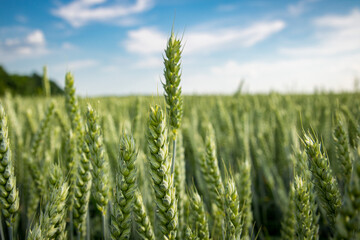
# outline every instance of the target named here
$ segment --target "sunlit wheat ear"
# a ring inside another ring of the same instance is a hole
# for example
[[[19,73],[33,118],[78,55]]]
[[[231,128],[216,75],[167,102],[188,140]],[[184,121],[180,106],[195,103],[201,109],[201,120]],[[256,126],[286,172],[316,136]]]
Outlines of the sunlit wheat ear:
[[[41,240],[45,238],[41,230],[41,226],[42,225],[38,224],[33,227],[33,228],[28,231],[26,239],[29,240]]]
[[[79,162],[77,168],[77,174],[76,183],[74,189],[74,200],[73,211],[74,225],[78,232],[81,236],[85,236],[86,230],[86,217],[88,210],[92,182],[91,167],[91,163],[83,152],[79,157]]]
[[[116,178],[116,185],[114,193],[114,201],[111,216],[111,223],[110,227],[112,239],[126,239],[130,238],[132,219],[132,212],[134,208],[134,196],[136,189],[136,178],[137,172],[135,166],[135,162],[137,155],[136,151],[135,142],[131,135],[123,134],[120,139],[120,156],[118,161],[119,167],[118,171]]]
[[[41,147],[46,146],[47,138],[45,137],[50,129],[50,123],[54,114],[55,110],[55,104],[52,100],[46,110],[44,118],[42,119],[34,136],[32,139],[30,150],[31,148],[31,153],[28,158],[26,163],[35,186],[37,190],[38,195],[33,195],[31,200],[34,208],[40,198],[40,196],[44,201],[48,195],[46,191],[46,181],[47,171],[43,171],[46,164],[46,161],[44,165],[43,156],[40,151]]]
[[[341,199],[337,181],[333,175],[329,162],[328,158],[322,153],[321,149],[321,145],[317,139],[313,137],[309,134],[305,134],[303,141],[304,142],[307,155],[310,162],[310,168],[312,175],[314,179],[315,189],[319,198],[321,205],[325,210],[329,221],[331,225],[333,225],[338,211],[341,205]]]
[[[175,187],[173,184],[173,178],[170,172],[170,166],[171,164],[168,152],[168,141],[166,121],[164,114],[160,107],[156,105],[155,107],[151,107],[149,116],[148,125],[147,139],[149,150],[148,158],[150,166],[150,172],[153,182],[153,187],[155,192],[157,209],[156,214],[158,221],[158,226],[162,233],[164,239],[175,239],[178,224],[177,219],[177,203],[175,195]]]
[[[310,198],[308,185],[301,177],[295,176],[295,183],[293,187],[295,192],[295,205],[296,227],[296,237],[299,239],[313,239],[311,230],[312,218],[312,214],[310,206]]]
[[[67,112],[68,115],[70,119],[71,125],[73,131],[77,133],[74,134],[82,133],[83,129],[78,101],[78,100],[75,94],[74,80],[74,76],[69,72],[67,72],[65,78],[65,104]]]
[[[284,215],[281,224],[281,238],[284,239],[295,239],[295,229],[296,225],[295,212],[295,191],[294,184],[290,183],[289,199],[288,204],[287,210]]]
[[[19,193],[16,186],[16,179],[14,171],[14,163],[11,154],[8,132],[7,117],[5,113],[4,109],[0,103],[0,204],[2,215],[6,220],[7,225],[11,228],[15,220],[15,216],[18,211],[19,207]]]
[[[346,187],[345,195],[343,197],[343,204],[336,219],[336,223],[335,226],[336,230],[334,239],[360,239],[360,229],[359,225],[360,219],[360,201],[359,203],[360,195],[360,160],[358,157],[354,163],[351,181]]]
[[[345,129],[345,125],[343,119],[338,113],[335,118],[335,127],[333,132],[333,136],[335,143],[336,149],[336,153],[338,164],[340,167],[341,177],[344,181],[345,185],[349,183],[351,178],[352,166],[352,161],[350,155],[349,142],[347,134]]]
[[[68,192],[68,186],[66,181],[53,191],[50,197],[49,202],[45,209],[44,214],[44,221],[42,224],[42,233],[43,231],[47,239],[66,239],[66,230],[65,232],[66,223],[65,219],[66,215],[66,203]]]
[[[195,225],[194,224],[195,233],[199,239],[209,239],[209,232],[208,223],[206,215],[206,213],[202,199],[198,193],[195,187],[196,186],[193,186],[190,191],[190,203],[192,215],[192,221]]]
[[[245,159],[247,160],[241,162],[239,168],[239,173],[235,175],[235,180],[237,184],[237,189],[239,194],[239,198],[240,206],[242,206],[242,217],[243,227],[242,236],[245,240],[249,238],[249,233],[253,224],[253,218],[251,206],[252,205],[252,201],[251,178],[251,163],[249,159]]]
[[[51,193],[50,195],[48,204],[45,209],[44,216],[44,227],[43,232],[47,232],[47,237],[50,239],[67,239],[66,224],[67,202],[69,191],[69,186],[63,175],[62,170],[59,165],[52,165],[51,170],[49,176],[49,185]],[[52,227],[54,228],[53,231],[49,231]]]
[[[349,139],[350,146],[354,149],[355,149],[358,147],[360,136],[360,129],[358,124],[353,115],[349,110],[347,107],[342,107],[342,111],[346,117],[347,118],[347,122]]]
[[[137,189],[134,196],[135,197],[134,206],[134,210],[133,208],[134,214],[134,219],[137,225],[136,229],[139,235],[145,240],[154,240],[155,238],[153,230],[143,202],[141,194]]]
[[[200,239],[196,236],[195,232],[194,234],[190,227],[187,226],[185,231],[184,238],[186,240],[196,240]]]
[[[104,216],[106,215],[107,205],[109,198],[108,194],[109,194],[109,174],[108,164],[106,160],[105,161],[104,150],[103,139],[99,123],[97,122],[99,121],[95,111],[93,109],[89,103],[86,115],[87,123],[87,129],[85,137],[86,142],[90,152],[90,158],[92,166],[92,170],[94,189],[94,196],[98,210],[101,211]]]
[[[183,110],[183,101],[181,93],[181,88],[180,84],[181,80],[181,55],[182,51],[181,46],[181,40],[176,38],[176,37],[172,31],[171,35],[168,41],[166,51],[165,49],[164,64],[165,65],[164,72],[165,81],[163,85],[165,92],[165,98],[167,105],[167,111],[170,125],[174,140],[176,138],[177,131],[180,127]]]
[[[318,212],[318,204],[316,200],[316,194],[314,190],[314,186],[312,178],[312,174],[310,170],[309,169],[308,159],[307,155],[305,151],[299,151],[301,150],[294,152],[295,162],[296,160],[295,170],[295,174],[303,179],[304,184],[306,184],[308,189],[309,189],[309,200],[310,208],[312,215],[311,232],[311,236],[312,236],[316,239],[318,239],[319,235],[319,222],[320,216]],[[294,203],[290,203],[288,204],[292,204]]]
[[[27,239],[59,239],[63,240],[67,239],[67,235],[65,230],[66,226],[66,215],[67,209],[66,205],[68,193],[69,188],[67,183],[64,179],[60,167],[56,165],[52,165],[52,170],[49,181],[50,189],[50,196],[44,211],[40,213],[40,218],[38,222],[34,224],[33,228],[29,232]]]
[[[204,156],[206,167],[207,174],[204,177],[207,183],[207,188],[210,192],[212,198],[218,208],[224,212],[224,187],[218,163],[217,154],[216,155],[215,133],[210,123],[207,128],[206,147]]]
[[[116,179],[116,186],[114,191],[113,202],[111,212],[111,216],[110,231],[111,239],[129,239],[131,232],[131,214],[132,206],[129,204],[127,204],[127,201],[120,187],[126,186],[126,182],[121,174],[117,174]]]
[[[236,188],[235,183],[232,177],[228,177],[225,188],[225,197],[224,195],[225,200],[226,228],[226,235],[227,239],[239,239],[242,233],[243,226],[242,223],[242,212],[240,208],[239,196],[238,195]]]
[[[32,157],[37,158],[38,158],[39,149],[41,144],[44,140],[46,130],[48,129],[51,118],[52,117],[54,112],[55,106],[54,102],[52,101],[49,105],[46,111],[44,119],[40,122],[38,129],[35,134],[31,143],[31,151]]]

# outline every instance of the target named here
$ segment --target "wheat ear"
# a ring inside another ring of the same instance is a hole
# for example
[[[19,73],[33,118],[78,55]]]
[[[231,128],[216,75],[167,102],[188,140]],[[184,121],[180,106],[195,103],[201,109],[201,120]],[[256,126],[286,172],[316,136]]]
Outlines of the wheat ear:
[[[351,180],[346,189],[345,194],[343,197],[343,204],[336,219],[336,223],[335,226],[336,230],[335,234],[334,239],[360,239],[360,228],[359,224],[360,220],[360,200],[359,202],[360,196],[360,160],[358,157],[354,163]]]
[[[8,133],[7,118],[4,109],[0,103],[0,206],[2,214],[6,220],[7,225],[9,229],[9,236],[11,240],[13,236],[13,224],[15,220],[15,216],[18,211],[19,207],[19,193],[16,186],[16,179],[14,171],[14,164],[11,155],[10,145]]]
[[[252,203],[251,180],[251,163],[249,159],[245,159],[247,160],[241,162],[239,168],[239,174],[235,174],[235,178],[237,185],[237,189],[239,194],[239,198],[240,206],[242,206],[242,218],[243,226],[242,237],[245,239],[249,239],[249,233],[252,226],[253,225],[252,221],[253,217],[251,207]]]
[[[102,212],[103,216],[106,216],[107,204],[109,199],[108,192],[109,194],[108,171],[108,165],[105,159],[104,152],[103,139],[100,127],[98,123],[98,118],[96,113],[93,109],[89,103],[86,116],[87,120],[87,130],[85,138],[87,144],[90,152],[90,159],[93,167],[92,174],[93,174],[94,196],[98,210]]]
[[[120,139],[120,156],[118,161],[119,165],[119,171],[116,178],[116,186],[114,194],[114,201],[111,216],[111,223],[110,227],[112,239],[129,239],[130,237],[132,220],[132,212],[134,205],[134,196],[136,189],[136,178],[137,172],[135,166],[135,162],[137,155],[135,146],[135,142],[132,136],[125,134],[123,134]]]
[[[350,155],[349,142],[344,123],[342,117],[337,114],[335,118],[336,124],[335,122],[335,127],[333,132],[333,136],[335,143],[336,149],[336,153],[338,164],[340,167],[341,175],[341,179],[345,180],[344,181],[344,185],[346,185],[350,182],[352,169],[352,161]]]
[[[206,169],[207,173],[206,174],[205,179],[207,183],[207,188],[210,192],[211,196],[214,200],[217,207],[224,212],[224,187],[221,176],[217,158],[215,139],[215,133],[210,123],[207,127],[206,146],[204,158],[206,163]]]
[[[49,198],[50,205],[48,210],[45,209],[45,217],[47,213],[50,220],[49,223],[56,228],[56,232],[52,233],[51,236],[47,235],[51,239],[63,240],[67,239],[66,224],[67,203],[69,194],[69,186],[67,182],[64,177],[61,167],[58,165],[54,165],[49,169],[53,169],[52,170],[49,175],[49,186],[51,190],[52,194]],[[53,208],[50,208],[51,204],[53,204]]]
[[[174,141],[176,138],[177,131],[180,127],[183,110],[183,101],[181,93],[181,88],[180,84],[181,80],[181,52],[182,54],[181,45],[181,40],[176,38],[172,30],[165,52],[164,62],[165,68],[164,70],[165,82],[163,85],[165,92],[165,98],[167,105],[167,111],[170,125]]]
[[[196,186],[193,186],[190,191],[190,205],[192,213],[192,221],[194,224],[195,229],[197,237],[200,239],[208,240],[209,238],[209,232],[208,223],[205,210],[203,201],[202,200],[195,187]]]
[[[321,152],[321,145],[316,138],[312,138],[310,134],[305,134],[304,139],[305,146],[307,154],[311,164],[311,171],[314,179],[315,189],[322,205],[325,210],[331,225],[333,226],[338,210],[341,205],[341,201],[340,194],[337,181],[333,175],[330,166],[328,158]]]
[[[184,236],[185,238],[183,239],[188,240],[196,240],[200,239],[196,236],[196,234],[192,232],[191,228],[187,226],[185,232]]]
[[[66,224],[66,204],[68,193],[69,188],[67,183],[64,179],[60,167],[54,164],[52,173],[50,175],[50,180],[49,184],[51,187],[51,192],[48,203],[45,208],[44,212],[41,213],[39,221],[29,232],[27,239],[49,239],[66,240],[66,234],[65,230]]]
[[[232,177],[230,176],[227,180],[225,188],[225,203],[226,225],[226,238],[230,240],[240,239],[242,232],[243,227],[242,222],[242,212],[240,208],[240,206],[239,197],[237,192],[235,183]]]
[[[312,218],[312,214],[310,206],[310,200],[308,184],[304,182],[303,178],[296,176],[295,179],[294,189],[295,193],[295,203],[296,229],[296,237],[299,239],[315,239],[315,236],[313,236],[311,230]]]
[[[159,228],[163,235],[163,239],[175,239],[178,224],[177,219],[177,204],[175,194],[175,188],[173,184],[173,178],[170,171],[170,162],[168,150],[168,142],[166,120],[163,112],[160,107],[156,105],[156,106],[150,108],[150,112],[148,126],[147,140],[150,154],[149,153],[150,172],[153,182],[153,186],[155,193],[157,210],[156,215],[159,222]]]
[[[308,160],[306,152],[299,150],[295,152],[294,156],[296,161],[295,168],[295,175],[300,176],[303,180],[304,184],[306,184],[308,189],[309,197],[310,210],[312,214],[311,232],[311,236],[312,236],[316,239],[320,238],[319,237],[319,222],[320,216],[318,212],[318,204],[316,200],[316,195],[314,191],[314,185],[312,179],[312,174],[309,168]]]
[[[77,168],[76,183],[74,187],[74,199],[73,210],[74,225],[77,230],[79,235],[85,236],[86,230],[86,217],[88,210],[92,181],[91,168],[91,164],[84,152],[80,156]]]
[[[134,211],[133,209],[134,215],[134,219],[137,224],[137,228],[136,228],[139,235],[145,240],[154,240],[155,238],[153,230],[153,227],[152,227],[147,213],[142,199],[141,193],[140,193],[138,189],[135,193],[134,198],[135,198],[134,205]]]
[[[295,239],[295,229],[296,225],[295,212],[295,192],[294,183],[290,183],[289,199],[287,209],[284,215],[283,219],[281,223],[281,238],[284,239]]]

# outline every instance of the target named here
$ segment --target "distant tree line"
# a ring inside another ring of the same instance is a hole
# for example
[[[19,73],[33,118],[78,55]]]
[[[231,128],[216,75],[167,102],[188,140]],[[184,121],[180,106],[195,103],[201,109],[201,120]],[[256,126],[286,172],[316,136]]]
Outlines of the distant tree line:
[[[36,73],[34,73],[31,75],[25,75],[11,74],[7,73],[5,69],[0,65],[0,96],[4,96],[5,92],[9,92],[14,95],[33,96],[44,96],[46,95],[44,91],[43,82],[43,76]],[[49,80],[50,88],[51,95],[64,95],[64,90],[59,87],[53,80]]]

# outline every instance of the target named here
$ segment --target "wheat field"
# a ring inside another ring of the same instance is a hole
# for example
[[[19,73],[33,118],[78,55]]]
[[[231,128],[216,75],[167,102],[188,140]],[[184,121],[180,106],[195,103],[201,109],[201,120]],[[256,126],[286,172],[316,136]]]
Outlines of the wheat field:
[[[1,239],[253,239],[360,239],[360,180],[359,139],[360,93],[335,94],[319,92],[311,95],[281,94],[248,94],[196,96],[183,95],[181,89],[181,41],[172,33],[164,53],[164,96],[144,96],[85,98],[77,97],[75,88],[76,78],[70,72],[65,75],[65,96],[52,97],[44,78],[45,97],[24,97],[7,95],[0,99],[0,179]]]

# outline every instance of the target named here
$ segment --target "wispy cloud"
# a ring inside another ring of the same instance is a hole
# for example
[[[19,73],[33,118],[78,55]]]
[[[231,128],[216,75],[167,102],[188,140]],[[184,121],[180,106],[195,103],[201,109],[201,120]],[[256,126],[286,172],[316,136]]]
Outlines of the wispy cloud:
[[[238,4],[222,4],[218,6],[217,7],[216,9],[221,12],[227,12],[232,11],[238,8]]]
[[[213,31],[193,32],[189,32],[184,38],[186,45],[186,50],[184,50],[184,53],[188,54],[200,52],[213,52],[221,50],[228,48],[239,48],[250,47],[264,40],[269,37],[273,34],[282,30],[286,26],[285,22],[279,20],[274,21],[257,23],[245,28],[241,28],[235,27],[218,29]]]
[[[132,4],[124,5],[116,3],[112,4],[104,4],[108,1],[104,0],[75,0],[68,4],[59,6],[59,8],[52,10],[53,14],[63,19],[69,23],[74,27],[80,27],[89,23],[90,22],[110,22],[122,23],[126,25],[133,23],[135,21],[131,18],[135,14],[141,13],[148,10],[152,8],[153,4],[153,0],[137,0]]]
[[[298,16],[302,14],[306,11],[309,6],[309,4],[319,1],[317,0],[301,0],[296,3],[297,4],[292,4],[288,6],[288,12],[293,16]]]
[[[269,22],[264,22],[256,23],[246,28],[234,27],[222,28],[214,30],[202,31],[195,31],[190,29],[184,36],[183,41],[185,45],[184,54],[186,56],[201,53],[207,54],[217,52],[226,49],[234,49],[251,47],[269,37],[273,34],[282,30],[286,25],[281,19]],[[157,66],[161,65],[161,59],[160,57],[166,45],[166,42],[168,35],[155,28],[144,27],[136,30],[129,31],[126,40],[122,42],[122,44],[128,52],[141,55],[141,62],[138,66]],[[158,61],[153,61],[156,55],[160,60]],[[148,60],[150,64],[145,64]]]
[[[360,51],[360,11],[357,9],[353,9],[348,15],[342,16],[333,15],[321,17],[314,20],[313,23],[316,28],[316,32],[314,38],[314,44],[308,46],[293,48],[284,48],[279,51],[282,53],[293,56],[315,56],[320,55],[325,56],[348,53],[356,51]]]
[[[5,38],[0,44],[0,60],[4,60],[11,61],[16,60],[22,58],[31,58],[40,56],[49,53],[49,51],[46,46],[46,40],[44,34],[40,29],[29,31],[26,35],[24,29],[18,32],[17,37]]]
[[[65,50],[73,50],[78,49],[76,48],[78,47],[73,44],[69,42],[63,42],[61,46],[62,49]]]
[[[23,24],[28,22],[28,18],[26,16],[19,14],[15,16],[15,20],[20,23]]]

